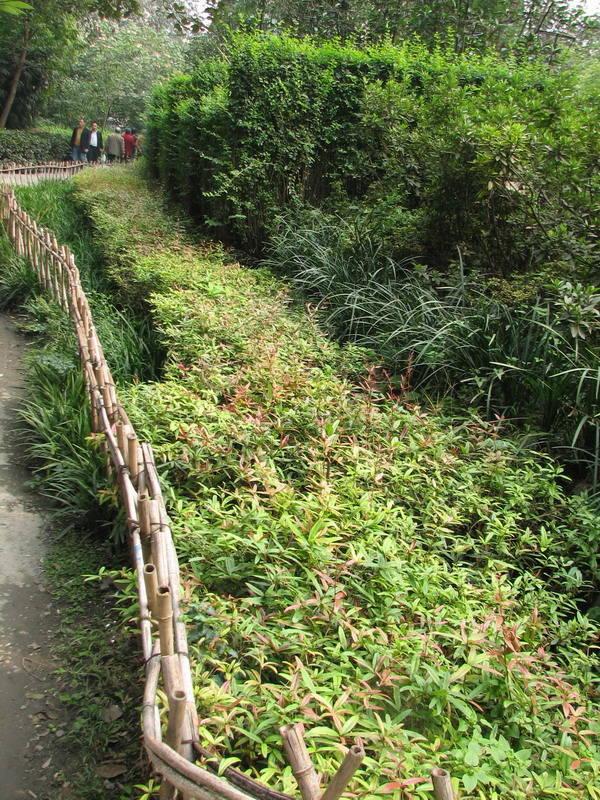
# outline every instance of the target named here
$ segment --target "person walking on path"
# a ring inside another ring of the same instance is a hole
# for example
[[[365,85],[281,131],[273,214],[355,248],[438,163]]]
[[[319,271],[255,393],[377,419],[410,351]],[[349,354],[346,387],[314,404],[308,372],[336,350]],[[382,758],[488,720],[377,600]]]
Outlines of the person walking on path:
[[[130,160],[133,156],[134,151],[135,147],[135,138],[132,133],[130,129],[126,129],[125,134],[123,135],[125,154],[125,160]]]
[[[85,125],[85,120],[80,118],[77,125],[73,130],[70,143],[71,145],[72,161],[86,161],[89,144],[90,131]]]
[[[98,124],[95,120],[92,124],[91,130],[89,136],[89,142],[88,161],[96,164],[103,149],[103,144],[102,133],[98,129]]]
[[[108,162],[111,163],[122,160],[124,155],[124,142],[120,132],[120,128],[116,128],[116,130],[108,135],[106,143],[106,154]]]

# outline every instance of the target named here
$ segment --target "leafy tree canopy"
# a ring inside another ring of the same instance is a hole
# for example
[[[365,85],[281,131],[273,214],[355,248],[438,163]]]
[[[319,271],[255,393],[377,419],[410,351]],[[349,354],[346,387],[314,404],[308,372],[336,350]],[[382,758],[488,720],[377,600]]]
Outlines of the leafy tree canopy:
[[[88,119],[96,118],[102,126],[111,121],[124,125],[140,126],[152,81],[157,82],[183,66],[183,41],[175,30],[152,25],[144,21],[130,19],[118,23],[110,21],[97,21],[90,26],[85,42],[66,75],[58,80],[45,107],[45,114],[52,119],[72,122],[82,114]]]
[[[34,117],[44,93],[58,74],[67,70],[74,57],[80,38],[81,25],[93,15],[114,20],[139,11],[138,0],[33,0],[30,10],[22,9],[23,13],[7,15],[0,30],[0,127],[21,127],[30,123]],[[14,8],[14,0],[9,0],[9,5]]]
[[[468,49],[482,50],[491,46],[501,49],[530,46],[553,53],[563,44],[586,40],[597,31],[597,19],[585,14],[582,8],[565,0],[438,0],[416,3],[411,0],[314,0],[308,3],[303,0],[209,0],[207,11],[211,29],[216,32],[242,27],[256,27],[262,30],[291,30],[298,34],[371,40],[389,36],[395,41],[413,34],[420,35],[427,43],[439,39],[452,44],[458,52]]]

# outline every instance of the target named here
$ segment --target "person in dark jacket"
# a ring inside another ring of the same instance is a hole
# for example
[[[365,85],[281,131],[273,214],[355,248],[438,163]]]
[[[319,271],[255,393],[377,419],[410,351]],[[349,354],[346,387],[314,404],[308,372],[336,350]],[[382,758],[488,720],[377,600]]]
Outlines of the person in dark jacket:
[[[72,159],[74,161],[86,161],[89,144],[90,131],[85,125],[85,120],[80,117],[78,124],[73,130],[70,145],[71,143]]]
[[[87,157],[89,162],[96,163],[103,149],[103,144],[102,133],[98,129],[98,124],[95,120],[91,126],[91,131],[89,132],[88,149],[88,153]]]

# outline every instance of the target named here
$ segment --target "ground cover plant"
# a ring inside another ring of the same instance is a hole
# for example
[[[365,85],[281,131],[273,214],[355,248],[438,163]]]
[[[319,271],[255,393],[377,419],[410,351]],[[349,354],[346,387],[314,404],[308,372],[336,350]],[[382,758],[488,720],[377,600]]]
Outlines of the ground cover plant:
[[[363,226],[315,214],[302,226],[283,220],[274,237],[267,264],[285,275],[307,297],[317,304],[323,320],[334,337],[373,348],[393,374],[395,383],[409,391],[451,398],[454,405],[477,405],[488,419],[503,417],[512,422],[516,434],[549,451],[581,479],[587,480],[595,493],[600,489],[600,290],[590,284],[547,276],[537,284],[531,275],[524,281],[482,280],[481,275],[467,272],[461,262],[454,274],[445,276],[388,258],[380,245]]]
[[[388,793],[405,799],[430,794],[427,772],[434,763],[449,767],[465,798],[598,797],[597,696],[593,675],[598,629],[594,607],[597,578],[598,517],[584,494],[568,496],[560,470],[551,460],[528,452],[501,435],[501,424],[482,421],[475,413],[461,425],[408,401],[371,362],[368,351],[335,345],[323,335],[314,316],[292,303],[284,285],[266,270],[244,270],[213,246],[194,244],[135,172],[119,169],[84,173],[76,179],[76,202],[91,221],[116,306],[150,316],[165,356],[159,381],[123,382],[118,389],[137,429],[154,447],[185,572],[186,605],[203,742],[279,789],[293,790],[294,782],[282,754],[277,726],[301,718],[307,723],[309,746],[320,772],[330,773],[341,757],[340,745],[362,736],[369,756],[353,790],[366,798]]]

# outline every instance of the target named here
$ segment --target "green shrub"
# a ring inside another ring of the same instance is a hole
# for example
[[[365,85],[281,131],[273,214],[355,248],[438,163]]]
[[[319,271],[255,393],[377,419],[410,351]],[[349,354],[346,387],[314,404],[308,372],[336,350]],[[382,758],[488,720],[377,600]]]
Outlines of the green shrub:
[[[0,162],[4,161],[21,163],[28,162],[42,163],[48,161],[61,161],[70,158],[69,135],[59,132],[31,129],[33,130],[6,130],[0,130]]]
[[[320,45],[283,36],[245,35],[233,36],[224,60],[201,62],[193,74],[177,77],[157,89],[150,110],[148,153],[153,172],[208,228],[253,252],[260,251],[272,233],[277,215],[297,201],[351,216],[358,210],[370,221],[372,233],[396,259],[419,258],[435,269],[450,269],[459,252],[468,264],[503,276],[551,264],[586,278],[592,275],[597,254],[597,219],[593,198],[598,189],[600,153],[595,128],[597,98],[580,90],[576,73],[568,70],[549,72],[547,65],[503,60],[495,55],[460,55],[408,42],[398,48],[387,44],[362,50],[333,42]]]
[[[303,718],[307,723],[309,749],[319,772],[331,773],[342,757],[339,745],[361,735],[369,753],[355,786],[365,798],[377,798],[383,789],[400,797],[429,797],[428,769],[441,762],[452,771],[464,797],[525,800],[529,796],[595,799],[600,760],[588,730],[597,731],[597,704],[593,684],[595,620],[585,613],[598,581],[598,516],[584,495],[568,498],[557,466],[500,436],[500,424],[484,422],[473,413],[460,424],[407,402],[375,366],[366,372],[369,354],[351,346],[341,348],[324,338],[314,318],[293,305],[283,285],[265,270],[246,270],[223,260],[220,250],[193,246],[131,170],[85,172],[76,179],[78,201],[90,216],[122,302],[145,303],[167,354],[161,381],[119,387],[138,433],[150,441],[155,451],[189,593],[186,608],[203,740],[277,788],[292,792],[295,783],[282,754],[278,725]],[[362,387],[346,377],[359,375]]]

